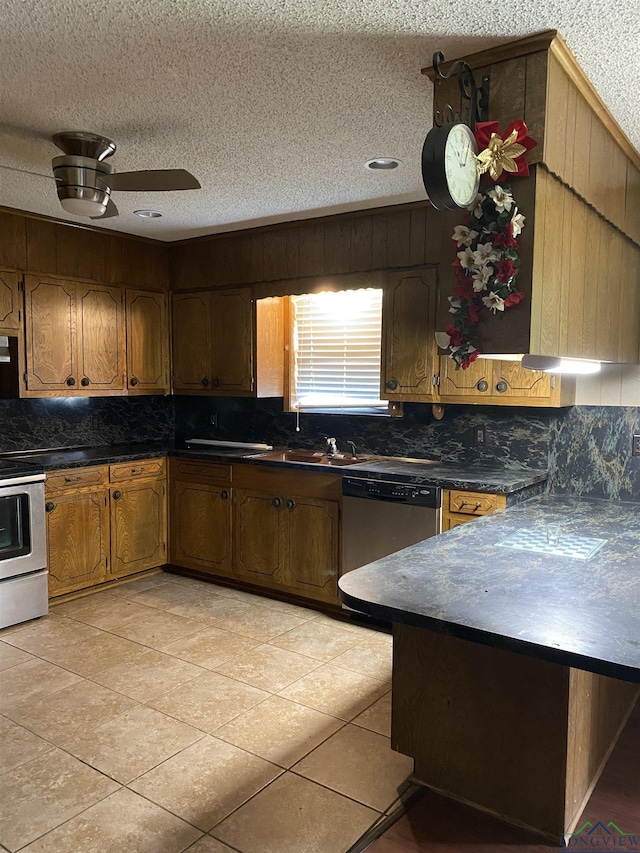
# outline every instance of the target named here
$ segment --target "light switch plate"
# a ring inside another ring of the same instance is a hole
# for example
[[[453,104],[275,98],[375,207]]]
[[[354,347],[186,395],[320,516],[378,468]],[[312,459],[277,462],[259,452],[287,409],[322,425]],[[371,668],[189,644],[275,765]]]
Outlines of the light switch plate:
[[[633,434],[632,439],[632,456],[640,457],[640,434]]]

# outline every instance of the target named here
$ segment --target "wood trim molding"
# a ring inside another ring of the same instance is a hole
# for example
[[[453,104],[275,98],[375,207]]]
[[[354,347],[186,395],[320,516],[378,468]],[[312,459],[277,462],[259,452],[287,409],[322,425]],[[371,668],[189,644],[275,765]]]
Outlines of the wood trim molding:
[[[445,72],[459,59],[464,59],[473,69],[523,56],[532,53],[548,50],[557,35],[557,30],[548,30],[518,40],[500,44],[494,47],[470,54],[442,63],[441,68]],[[421,69],[421,74],[428,76],[433,82],[437,79],[432,65]]]

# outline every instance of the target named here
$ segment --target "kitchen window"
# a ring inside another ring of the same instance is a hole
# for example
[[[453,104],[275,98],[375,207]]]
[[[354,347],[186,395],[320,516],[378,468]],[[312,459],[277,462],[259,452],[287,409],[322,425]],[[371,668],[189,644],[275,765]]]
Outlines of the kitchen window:
[[[387,412],[387,402],[380,399],[381,332],[382,318],[382,289],[364,288],[364,289],[314,293],[291,297],[291,357],[290,408],[295,411],[317,411],[382,414]]]

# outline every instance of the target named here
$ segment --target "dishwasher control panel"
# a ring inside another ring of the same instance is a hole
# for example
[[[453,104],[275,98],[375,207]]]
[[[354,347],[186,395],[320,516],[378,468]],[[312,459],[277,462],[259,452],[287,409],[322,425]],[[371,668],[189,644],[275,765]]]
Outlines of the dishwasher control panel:
[[[344,477],[342,488],[343,496],[356,497],[365,499],[404,503],[421,506],[437,508],[441,505],[441,489],[437,487],[425,486],[402,482]]]

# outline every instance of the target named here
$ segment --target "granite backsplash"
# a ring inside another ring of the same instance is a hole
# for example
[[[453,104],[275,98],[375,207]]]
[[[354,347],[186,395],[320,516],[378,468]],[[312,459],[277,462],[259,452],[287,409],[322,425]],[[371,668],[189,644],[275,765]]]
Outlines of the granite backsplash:
[[[178,442],[194,437],[244,441],[265,441],[278,446],[321,449],[326,435],[335,436],[339,447],[348,450],[347,440],[354,441],[360,452],[403,457],[428,458],[446,462],[480,463],[513,468],[549,469],[548,492],[640,501],[640,457],[631,457],[632,434],[640,434],[640,407],[583,406],[557,410],[525,408],[449,406],[440,422],[433,417],[430,405],[406,404],[403,418],[338,415],[304,414],[300,416],[300,432],[295,432],[296,415],[283,412],[281,399],[214,398],[149,396],[145,397],[58,398],[26,400],[0,400],[0,452],[76,446],[95,446],[141,442]],[[473,447],[473,428],[482,425],[487,429],[485,447]],[[216,428],[209,421],[214,413],[218,419]]]
[[[175,429],[174,398],[159,396],[139,397],[94,397],[0,400],[0,452],[79,446],[95,446],[155,441],[168,442],[173,440]]]

